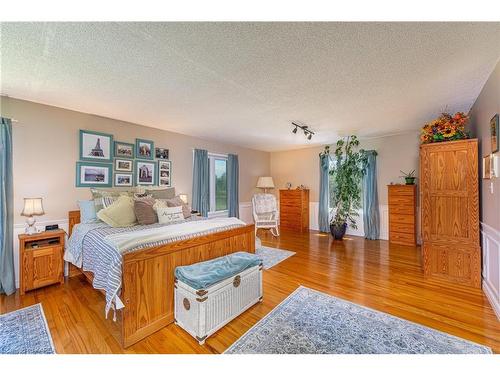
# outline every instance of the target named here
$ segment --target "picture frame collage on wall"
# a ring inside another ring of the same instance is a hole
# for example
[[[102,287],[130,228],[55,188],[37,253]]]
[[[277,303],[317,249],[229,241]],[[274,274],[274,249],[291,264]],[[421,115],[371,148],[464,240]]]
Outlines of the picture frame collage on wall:
[[[89,130],[79,130],[79,160],[76,164],[76,187],[110,187],[157,186],[171,187],[171,162],[169,158],[169,150],[165,148],[154,148],[154,141],[137,138],[133,144],[114,140],[113,135]]]

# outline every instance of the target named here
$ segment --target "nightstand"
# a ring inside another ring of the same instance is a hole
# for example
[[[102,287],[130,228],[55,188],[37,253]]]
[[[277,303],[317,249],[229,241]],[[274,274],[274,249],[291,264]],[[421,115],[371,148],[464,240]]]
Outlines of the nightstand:
[[[20,275],[20,294],[24,295],[26,291],[35,289],[55,283],[64,283],[64,267],[63,254],[64,250],[65,234],[64,230],[58,229],[59,230],[47,231],[31,235],[23,234],[19,234]]]

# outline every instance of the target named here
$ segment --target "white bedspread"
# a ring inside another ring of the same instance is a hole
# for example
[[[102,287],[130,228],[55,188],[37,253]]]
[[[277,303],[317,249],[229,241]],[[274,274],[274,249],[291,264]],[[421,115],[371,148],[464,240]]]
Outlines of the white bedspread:
[[[167,226],[152,228],[148,228],[143,230],[132,232],[126,232],[110,234],[103,239],[120,253],[133,249],[138,249],[145,245],[158,244],[169,242],[173,239],[176,241],[191,238],[195,235],[200,235],[209,234],[222,228],[227,228],[231,226],[244,226],[246,223],[237,218],[232,217],[230,218],[215,218],[208,220],[184,222]]]

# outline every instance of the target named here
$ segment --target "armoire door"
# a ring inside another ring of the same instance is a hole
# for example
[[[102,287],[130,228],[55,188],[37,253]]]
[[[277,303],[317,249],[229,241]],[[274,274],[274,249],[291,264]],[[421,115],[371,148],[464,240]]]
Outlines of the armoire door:
[[[481,259],[479,239],[478,146],[477,139],[422,145],[420,152],[420,163],[423,257],[425,275],[436,277],[449,281],[476,287],[480,287],[481,275]]]

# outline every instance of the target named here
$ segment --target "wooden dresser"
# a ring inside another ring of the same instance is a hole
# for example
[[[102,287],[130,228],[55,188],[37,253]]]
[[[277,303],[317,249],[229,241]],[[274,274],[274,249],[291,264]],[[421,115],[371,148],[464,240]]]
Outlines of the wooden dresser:
[[[301,232],[309,232],[309,190],[307,189],[302,190],[296,189],[281,189],[279,194],[280,210],[280,228],[283,230],[287,230]]]
[[[420,150],[420,189],[422,213],[422,245],[424,272],[424,276],[479,288],[481,287],[481,254],[479,228],[479,212],[478,143],[477,139],[463,140],[421,145]]]
[[[416,185],[388,185],[389,220],[389,241],[393,243],[411,246],[416,246]]]

